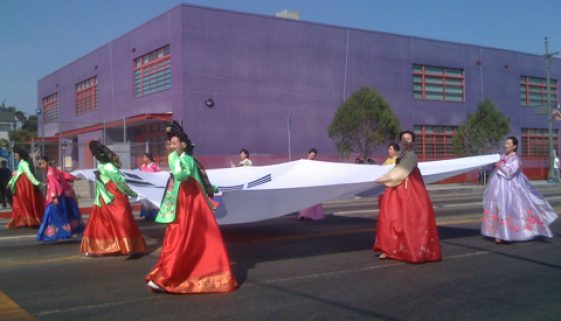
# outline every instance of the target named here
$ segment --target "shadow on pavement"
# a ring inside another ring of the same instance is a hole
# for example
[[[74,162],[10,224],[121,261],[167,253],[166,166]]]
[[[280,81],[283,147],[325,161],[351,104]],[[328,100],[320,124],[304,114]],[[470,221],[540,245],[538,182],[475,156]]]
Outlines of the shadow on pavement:
[[[226,226],[221,228],[225,239],[231,260],[237,263],[232,267],[240,284],[246,281],[250,270],[260,263],[271,261],[301,258],[347,252],[371,250],[374,244],[376,220],[352,217],[328,216],[323,221],[297,221],[295,216],[288,216],[270,221],[250,224]],[[444,226],[438,228],[441,241],[457,238],[470,237],[480,235],[479,229]]]
[[[334,306],[347,311],[364,316],[370,320],[374,320],[371,318],[376,318],[380,320],[389,321],[404,321],[404,319],[399,319],[388,315],[362,309],[348,305],[338,301],[331,300],[307,293],[283,287],[281,287],[269,284],[259,283],[260,286],[289,294],[290,296],[294,296],[322,303],[330,306]]]
[[[505,243],[498,245],[495,244],[493,239],[489,238],[484,238],[489,240],[489,247],[482,247],[473,245],[463,244],[451,241],[444,241],[440,243],[445,244],[456,246],[467,249],[479,251],[485,251],[496,255],[518,260],[534,264],[559,270],[561,270],[561,265],[550,263],[511,253],[504,252],[503,250],[507,250],[514,249],[518,244],[529,243],[540,243],[551,244],[551,240],[541,237],[532,240],[521,242],[513,242]]]

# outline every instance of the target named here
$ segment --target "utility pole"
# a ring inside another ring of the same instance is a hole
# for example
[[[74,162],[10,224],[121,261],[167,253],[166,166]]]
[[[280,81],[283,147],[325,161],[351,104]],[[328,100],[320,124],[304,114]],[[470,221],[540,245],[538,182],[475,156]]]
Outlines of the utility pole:
[[[559,179],[556,175],[554,168],[555,157],[554,153],[553,134],[553,118],[552,114],[551,91],[550,85],[551,81],[551,70],[552,60],[554,56],[560,54],[560,52],[549,53],[548,39],[549,38],[545,37],[545,54],[544,54],[546,66],[546,94],[548,129],[548,139],[549,161],[548,182],[559,182]]]
[[[12,146],[11,154],[12,164],[12,170],[16,170],[15,152],[14,151],[16,138],[16,134],[17,122],[16,124],[17,118],[14,110],[13,117],[13,127]]]
[[[45,156],[45,130],[45,118],[43,109],[41,107],[37,107],[36,110],[37,121],[41,120],[41,156]]]
[[[287,116],[287,127],[288,145],[288,160],[291,161],[292,159],[291,140],[291,117],[289,116]]]

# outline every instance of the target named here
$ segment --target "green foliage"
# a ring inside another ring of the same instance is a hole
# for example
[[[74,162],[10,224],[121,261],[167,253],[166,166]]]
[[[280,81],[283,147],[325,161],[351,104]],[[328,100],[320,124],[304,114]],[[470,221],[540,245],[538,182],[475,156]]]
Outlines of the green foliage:
[[[26,130],[35,134],[37,133],[38,123],[38,117],[35,115],[29,115],[26,120],[22,123],[21,129],[22,129]]]
[[[12,106],[7,106],[4,100],[1,105],[0,103],[0,111],[9,112],[15,115],[16,118],[18,122],[24,123],[27,119],[24,112],[21,111],[16,109],[16,107]]]
[[[398,119],[385,99],[379,94],[377,90],[366,87],[362,87],[353,93],[349,99],[340,105],[333,119],[328,128],[329,137],[335,141],[339,153],[344,156],[348,156],[352,153],[357,153],[366,159],[370,156],[377,146],[394,140],[399,135],[400,127]]]
[[[4,100],[0,105],[0,112],[8,112],[14,115],[16,121],[22,125],[16,129],[15,133],[12,131],[9,132],[9,140],[15,140],[15,144],[24,144],[29,142],[33,138],[37,136],[37,116],[33,115],[27,116],[23,111],[17,110],[17,108],[13,106],[7,106]]]
[[[501,142],[510,131],[510,120],[488,99],[486,99],[478,105],[476,112],[469,114],[465,122],[458,128],[457,133],[453,139],[453,143],[456,149],[460,154],[467,155],[476,155],[495,151],[500,146]]]
[[[14,134],[12,130],[9,134],[10,141],[11,140],[15,140],[16,144],[16,145],[21,144],[26,144],[30,142],[35,136],[36,138],[36,131],[32,131],[21,128],[20,128],[16,130],[15,135]]]
[[[1,138],[0,139],[0,148],[5,150],[9,150],[10,148],[10,143],[7,139]]]

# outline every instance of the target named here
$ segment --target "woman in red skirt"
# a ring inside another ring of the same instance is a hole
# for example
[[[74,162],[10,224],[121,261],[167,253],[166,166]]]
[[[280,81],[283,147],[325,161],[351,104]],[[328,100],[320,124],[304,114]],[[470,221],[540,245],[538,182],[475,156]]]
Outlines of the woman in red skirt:
[[[137,194],[126,184],[125,179],[119,169],[121,165],[118,156],[99,141],[91,141],[89,145],[91,152],[99,162],[96,173],[96,195],[88,223],[84,232],[80,250],[87,256],[92,256],[113,254],[130,255],[139,255],[145,252],[145,241],[134,219],[127,196],[136,196]]]
[[[11,221],[7,224],[7,228],[24,227],[39,227],[42,221],[45,205],[44,197],[39,189],[41,183],[36,178],[30,162],[29,154],[23,149],[16,147],[14,153],[15,160],[19,162],[17,169],[8,183],[8,187],[13,194],[12,217]]]
[[[379,259],[391,258],[412,263],[421,263],[431,261],[441,261],[441,256],[439,238],[432,203],[426,189],[420,172],[417,166],[417,159],[413,149],[414,133],[407,131],[400,133],[400,138],[402,147],[396,161],[396,166],[388,173],[376,180],[377,183],[385,184],[386,188],[380,202],[380,209],[377,224],[374,251],[381,251]]]
[[[177,155],[170,154],[170,165],[173,182],[166,193],[177,196],[175,203],[162,206],[155,222],[168,223],[159,260],[152,270],[145,278],[148,286],[156,291],[183,294],[192,293],[225,292],[233,291],[237,286],[235,278],[231,270],[229,259],[222,236],[210,204],[207,189],[196,161],[190,154],[193,147],[188,137],[183,131],[180,125],[174,122],[170,135],[171,145]]]

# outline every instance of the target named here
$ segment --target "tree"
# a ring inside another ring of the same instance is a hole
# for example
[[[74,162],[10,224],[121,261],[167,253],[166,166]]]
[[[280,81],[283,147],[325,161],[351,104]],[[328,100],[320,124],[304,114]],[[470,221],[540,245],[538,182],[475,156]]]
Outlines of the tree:
[[[366,87],[362,87],[353,93],[349,99],[340,105],[333,119],[328,128],[329,137],[336,142],[336,146],[340,154],[344,156],[348,156],[352,153],[357,153],[365,159],[369,157],[376,147],[393,140],[399,135],[400,127],[398,119],[385,99],[379,94],[377,90]]]
[[[7,112],[13,114],[15,118],[22,125],[16,129],[15,133],[12,131],[9,132],[9,136],[10,140],[15,140],[16,144],[26,144],[32,139],[37,136],[37,116],[33,115],[28,116],[22,111],[13,106],[7,106],[4,100],[0,105],[0,112]]]
[[[7,106],[4,99],[0,105],[0,111],[10,112],[10,113],[14,114],[14,115],[19,122],[24,123],[27,119],[24,112],[16,109],[16,107],[12,106]]]
[[[30,130],[22,128],[18,128],[17,130],[16,128],[15,135],[13,131],[9,132],[9,137],[11,141],[15,141],[16,145],[19,144],[28,144],[31,140],[37,136],[37,131],[35,130]]]
[[[478,105],[477,110],[473,113],[468,114],[466,121],[459,127],[456,134],[453,139],[453,143],[456,149],[460,154],[467,155],[476,155],[495,151],[505,137],[510,131],[510,120],[488,99],[486,99]]]
[[[10,143],[7,139],[1,138],[0,139],[0,149],[2,149],[6,150],[10,149]]]

